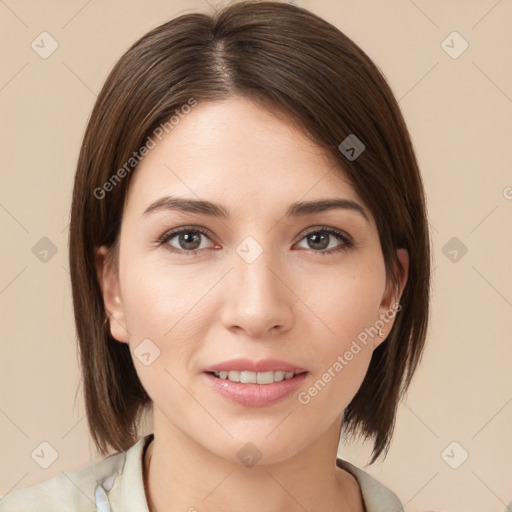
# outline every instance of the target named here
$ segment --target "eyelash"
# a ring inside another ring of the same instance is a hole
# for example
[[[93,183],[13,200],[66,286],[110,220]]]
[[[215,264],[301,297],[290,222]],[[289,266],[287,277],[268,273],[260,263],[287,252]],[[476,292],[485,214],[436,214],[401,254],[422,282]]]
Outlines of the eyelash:
[[[320,250],[308,249],[311,251],[324,256],[329,255],[352,248],[356,248],[356,244],[346,235],[341,231],[337,229],[324,226],[320,226],[306,232],[299,240],[299,242],[311,234],[326,233],[333,236],[344,243],[333,249],[325,250]],[[193,256],[205,249],[198,249],[187,251],[183,250],[179,250],[167,244],[167,242],[176,236],[182,233],[198,233],[210,239],[209,233],[199,227],[187,227],[178,228],[164,233],[157,241],[159,245],[167,245],[166,249],[173,253],[182,254]]]

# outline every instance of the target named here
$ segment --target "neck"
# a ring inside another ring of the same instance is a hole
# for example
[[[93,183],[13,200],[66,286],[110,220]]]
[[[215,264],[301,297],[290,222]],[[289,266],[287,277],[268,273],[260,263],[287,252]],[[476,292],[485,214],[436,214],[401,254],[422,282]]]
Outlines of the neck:
[[[160,422],[155,421],[154,438],[147,448],[144,459],[144,484],[150,512],[194,512],[233,511],[259,512],[263,509],[267,512],[301,512],[305,510],[332,509],[343,511],[363,511],[363,505],[359,487],[355,478],[335,465],[341,420],[330,428],[323,437],[286,460],[263,465],[258,464],[250,466],[228,460],[213,453],[197,443],[178,429],[160,429]]]

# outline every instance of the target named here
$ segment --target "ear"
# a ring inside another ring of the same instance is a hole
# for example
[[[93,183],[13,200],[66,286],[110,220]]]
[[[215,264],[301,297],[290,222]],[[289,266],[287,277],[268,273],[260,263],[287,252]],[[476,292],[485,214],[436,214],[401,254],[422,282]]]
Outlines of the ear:
[[[379,317],[376,321],[377,328],[384,324],[382,329],[384,336],[380,337],[379,335],[374,336],[374,349],[384,341],[391,330],[394,323],[394,319],[398,311],[398,307],[400,299],[408,279],[409,263],[409,256],[408,252],[405,248],[397,249],[397,257],[403,269],[403,275],[397,288],[390,282],[388,282],[378,311]]]
[[[101,246],[95,250],[95,262],[98,278],[102,292],[103,300],[109,324],[112,337],[118,341],[128,343],[129,339],[126,326],[124,310],[120,290],[118,275],[118,269],[114,268],[113,258],[111,257],[110,250],[105,246]]]

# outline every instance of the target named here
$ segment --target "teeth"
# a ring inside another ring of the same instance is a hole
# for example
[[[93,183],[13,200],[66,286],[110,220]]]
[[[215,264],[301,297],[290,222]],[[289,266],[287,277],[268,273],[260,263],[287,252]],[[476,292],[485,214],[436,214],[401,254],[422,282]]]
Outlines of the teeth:
[[[227,380],[234,382],[246,383],[269,384],[290,379],[294,377],[294,372],[275,371],[262,372],[240,371],[221,371],[219,372],[213,372],[215,376],[219,377],[220,379]]]

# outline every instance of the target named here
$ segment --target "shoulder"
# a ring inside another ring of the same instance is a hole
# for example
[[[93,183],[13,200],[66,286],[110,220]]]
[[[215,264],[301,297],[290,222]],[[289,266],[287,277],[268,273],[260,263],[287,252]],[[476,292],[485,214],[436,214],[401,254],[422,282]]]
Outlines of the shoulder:
[[[121,473],[124,461],[124,453],[119,453],[107,457],[74,471],[62,473],[38,484],[11,492],[0,501],[0,512],[73,512],[96,511],[95,492],[97,485],[114,473]]]
[[[366,508],[366,512],[404,512],[404,508],[400,500],[395,493],[378,481],[371,475],[365,471],[344,460],[337,458],[336,461],[337,466],[347,471],[355,477],[359,484],[364,503]]]
[[[43,482],[24,488],[13,491],[0,500],[0,512],[97,512],[97,503],[103,499],[104,489],[110,491],[117,477],[123,473],[127,454],[140,445],[141,440],[127,452],[120,452],[106,457],[74,471],[64,472]]]

